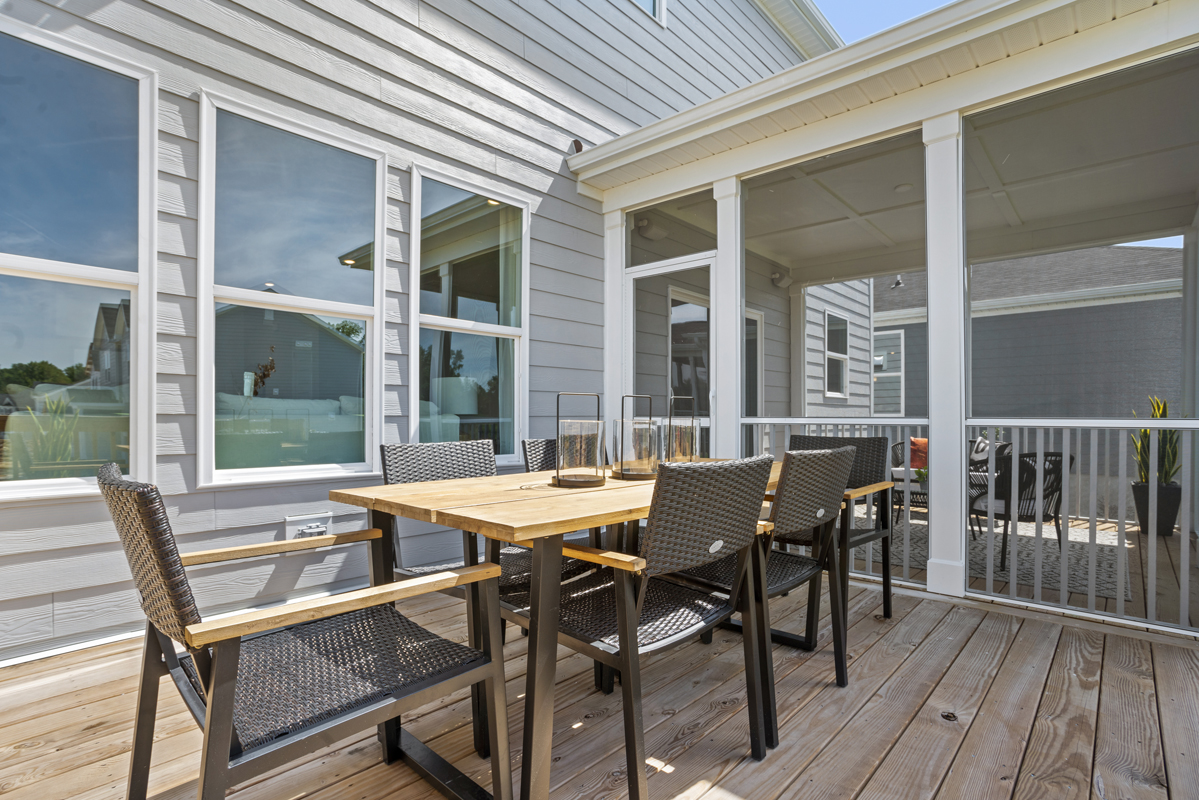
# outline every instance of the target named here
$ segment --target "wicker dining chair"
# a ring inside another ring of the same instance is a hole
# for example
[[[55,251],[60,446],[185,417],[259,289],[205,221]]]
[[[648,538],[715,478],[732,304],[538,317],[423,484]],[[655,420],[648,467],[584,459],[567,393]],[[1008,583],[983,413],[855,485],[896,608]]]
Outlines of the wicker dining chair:
[[[982,485],[977,496],[972,496],[970,511],[972,537],[976,524],[981,535],[990,514],[996,521],[1003,521],[1000,570],[1006,570],[1009,528],[1013,518],[1009,508],[1012,492],[1012,462],[1010,446],[1002,458],[997,451],[994,493],[994,512],[989,512],[989,487]],[[1054,522],[1060,550],[1064,545],[1061,517],[1062,493],[1064,482],[1063,475],[1065,460],[1063,452],[1044,452],[1041,483],[1042,504],[1040,522]],[[1017,504],[1015,521],[1033,523],[1039,520],[1036,512],[1037,490],[1037,452],[1028,452],[1017,455]],[[1069,465],[1072,470],[1075,458],[1071,454]]]
[[[777,740],[777,728],[769,730],[766,708],[773,712],[773,668],[769,658],[760,659],[759,615],[768,613],[750,590],[735,608],[742,583],[752,583],[752,574],[747,568],[753,547],[762,545],[757,536],[761,503],[769,480],[772,458],[764,456],[733,461],[660,465],[638,556],[572,545],[566,550],[577,557],[590,559],[604,568],[563,586],[560,604],[560,643],[617,670],[620,675],[626,744],[628,789],[631,800],[648,798],[639,657],[693,640],[740,610],[748,619],[744,641],[752,755],[759,761]],[[736,553],[735,579],[738,589],[731,598],[663,579],[666,574],[699,567],[732,554]]]
[[[819,542],[812,557],[770,548],[771,535],[766,544],[768,555],[766,597],[772,599],[807,584],[809,588],[805,636],[772,629],[770,635],[774,642],[811,651],[816,644],[820,617],[821,575],[826,569],[830,576],[830,598],[836,681],[839,686],[848,685],[846,652],[847,622],[843,613],[842,585],[836,578],[839,574],[839,549],[833,545],[840,509],[855,455],[855,447],[843,447],[835,450],[786,452],[768,519],[775,531],[813,531]],[[737,557],[731,556],[671,576],[714,591],[731,593],[736,582]],[[729,620],[724,626],[741,629],[740,622]]]
[[[228,787],[283,765],[370,726],[377,726],[386,763],[402,759],[442,792],[464,792],[471,781],[400,726],[400,714],[479,681],[485,685],[494,798],[512,798],[504,671],[499,636],[497,566],[482,565],[392,582],[390,539],[377,529],[179,555],[163,500],[154,485],[124,480],[116,463],[101,466],[97,480],[118,532],[147,620],[127,792],[129,800],[145,800],[148,785],[160,678],[169,675],[203,733],[198,789],[199,800],[223,799]],[[184,568],[189,566],[365,541],[370,543],[372,588],[204,621],[199,612]],[[440,638],[397,612],[394,602],[452,585],[463,587],[482,608],[485,634],[479,649]]]
[[[886,437],[854,437],[791,435],[788,450],[824,450],[853,445],[856,451],[847,487],[849,491],[864,489],[888,481],[888,441]],[[893,494],[889,487],[874,493],[875,512],[873,522],[867,521],[859,522],[855,516],[849,533],[847,550],[839,564],[843,592],[848,586],[848,575],[854,548],[877,541],[881,541],[882,557],[883,610],[885,618],[892,618],[891,536],[893,528],[892,512]],[[797,533],[776,532],[774,541],[791,545],[813,545],[813,538],[811,530]]]
[[[552,438],[545,439],[524,439],[521,444],[522,454],[526,472],[548,471],[556,468],[557,446],[556,439]]]

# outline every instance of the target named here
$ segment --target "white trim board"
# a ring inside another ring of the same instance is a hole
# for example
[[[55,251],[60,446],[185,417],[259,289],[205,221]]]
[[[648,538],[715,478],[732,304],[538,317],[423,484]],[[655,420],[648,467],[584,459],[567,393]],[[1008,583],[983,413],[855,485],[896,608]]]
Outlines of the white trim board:
[[[1062,309],[1097,306],[1177,298],[1182,297],[1183,279],[1170,279],[1123,286],[1098,287],[1008,298],[1000,298],[970,303],[970,316],[976,318],[1048,311]],[[927,313],[925,308],[915,308],[878,312],[874,314],[873,321],[875,325],[906,325],[927,322]]]

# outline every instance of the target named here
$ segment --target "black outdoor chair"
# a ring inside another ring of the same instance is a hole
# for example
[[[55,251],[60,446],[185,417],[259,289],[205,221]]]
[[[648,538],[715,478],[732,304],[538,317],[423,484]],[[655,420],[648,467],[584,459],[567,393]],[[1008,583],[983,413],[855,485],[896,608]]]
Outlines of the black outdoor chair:
[[[971,493],[970,517],[972,537],[981,533],[988,517],[993,514],[994,519],[1003,521],[1000,570],[1007,570],[1008,533],[1012,515],[1008,512],[1012,495],[1012,465],[1010,443],[1005,454],[1002,449],[997,449],[993,512],[989,511],[988,488],[984,483]],[[1042,505],[1040,522],[1054,522],[1060,549],[1064,545],[1061,519],[1064,455],[1060,452],[1045,452],[1042,467]],[[1017,475],[1017,508],[1016,521],[1034,523],[1039,520],[1036,512],[1038,456],[1035,452],[1019,453]],[[1075,459],[1071,454],[1069,462],[1071,469]]]
[[[548,471],[556,468],[557,447],[556,438],[522,440],[522,454],[526,472]]]
[[[845,447],[835,450],[786,452],[768,519],[777,531],[814,531],[819,543],[814,549],[820,556],[810,557],[770,548],[770,539],[765,543],[768,555],[766,596],[772,599],[806,584],[810,585],[806,613],[806,635],[802,636],[779,630],[770,630],[773,642],[812,651],[816,643],[820,616],[821,574],[826,569],[830,576],[830,597],[836,676],[838,686],[847,686],[847,663],[845,650],[847,633],[840,582],[836,578],[839,573],[839,555],[834,540],[842,499],[853,463],[855,447]],[[676,577],[696,585],[725,593],[731,593],[736,579],[737,558],[731,555],[723,559],[678,573]],[[742,629],[739,622],[729,620],[724,626]]]
[[[904,489],[902,478],[898,479],[893,475],[891,479],[896,483],[893,492],[893,505],[895,517],[893,524],[898,522],[898,517],[905,505],[910,508],[928,508],[928,492],[912,485]],[[905,452],[905,442],[901,441],[891,446],[890,455],[890,465],[893,470],[900,470],[904,468]],[[914,482],[914,474],[912,478]]]
[[[855,447],[855,455],[846,491],[861,490],[890,480],[888,473],[888,441],[886,437],[851,437],[791,435],[788,450],[826,450],[849,446]],[[842,588],[848,587],[848,573],[853,557],[852,552],[854,548],[877,541],[881,541],[883,600],[884,618],[892,618],[891,535],[894,527],[892,518],[893,494],[891,487],[869,493],[874,495],[875,512],[873,521],[858,521],[849,509],[853,525],[849,531],[847,556],[840,561]],[[813,531],[775,532],[775,541],[787,545],[813,545]],[[814,547],[814,556],[819,554]]]
[[[384,444],[381,448],[385,483],[393,484],[492,476],[496,475],[494,447],[490,438],[481,440],[434,443]],[[486,543],[487,560],[500,565],[499,585],[500,611],[503,618],[527,630],[528,622],[507,599],[511,595],[522,596],[529,591],[532,569],[532,549],[515,545],[503,546],[499,541],[488,539]],[[478,563],[478,538],[475,533],[463,531],[463,551],[465,558],[431,566],[402,567],[398,537],[396,543],[396,570],[399,574],[415,577],[444,571]],[[472,705],[474,713],[476,750],[482,758],[488,756],[486,733],[487,714],[480,685],[472,688]],[[575,559],[563,559],[562,579],[567,580],[590,571],[591,565]],[[467,603],[467,623],[471,644],[477,646],[479,609],[474,599]],[[461,589],[451,587],[444,592],[463,597]],[[501,625],[501,643],[506,642],[506,629]]]
[[[629,795],[632,800],[648,798],[641,705],[640,656],[691,641],[741,610],[748,629],[744,639],[752,756],[760,761],[767,747],[777,743],[777,728],[767,720],[774,710],[772,661],[760,658],[759,641],[769,620],[764,597],[753,591],[749,567],[752,547],[762,547],[757,535],[761,503],[769,481],[772,459],[769,455],[744,460],[660,465],[638,556],[574,546],[570,550],[608,566],[561,587],[559,642],[618,671],[621,677]],[[660,577],[721,560],[735,552],[734,591],[726,597]]]
[[[224,798],[228,787],[307,755],[362,729],[377,725],[386,763],[402,759],[442,792],[483,791],[400,726],[400,714],[479,681],[485,685],[494,797],[512,798],[504,670],[500,651],[497,576],[494,564],[463,568],[414,580],[392,581],[391,538],[377,529],[179,555],[161,496],[155,486],[124,480],[116,463],[100,467],[98,483],[119,534],[147,620],[127,795],[130,800],[144,800],[147,792],[160,678],[169,674],[203,733],[198,791],[200,800]],[[195,603],[184,567],[362,541],[370,542],[372,588],[255,611],[204,623]],[[394,602],[451,585],[463,586],[482,610],[484,635],[479,649],[440,638],[398,613]]]

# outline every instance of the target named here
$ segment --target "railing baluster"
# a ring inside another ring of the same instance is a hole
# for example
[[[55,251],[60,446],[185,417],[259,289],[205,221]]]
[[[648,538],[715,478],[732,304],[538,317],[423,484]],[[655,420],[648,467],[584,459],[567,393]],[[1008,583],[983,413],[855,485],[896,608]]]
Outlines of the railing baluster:
[[[1158,480],[1159,434],[1154,430],[1150,436],[1149,474],[1147,484],[1149,517],[1147,531],[1142,530],[1142,535],[1147,537],[1149,557],[1147,594],[1147,620],[1156,621],[1157,541],[1158,494],[1157,488]]]
[[[1117,553],[1117,617],[1125,617],[1125,595],[1126,591],[1125,580],[1127,557],[1126,527],[1127,509],[1127,495],[1128,485],[1127,474],[1128,454],[1127,449],[1128,437],[1125,431],[1119,431],[1119,473],[1117,490],[1118,494],[1117,509],[1118,546]]]
[[[1191,527],[1192,480],[1191,466],[1192,431],[1180,431],[1181,484],[1182,498],[1179,523],[1180,566],[1179,623],[1181,627],[1189,627],[1189,583]]]
[[[1073,459],[1071,437],[1071,429],[1064,427],[1062,431],[1063,439],[1063,485],[1062,489],[1064,510],[1066,521],[1064,534],[1066,538],[1060,550],[1060,559],[1059,582],[1060,604],[1065,607],[1068,603],[1068,589],[1069,541],[1070,499],[1070,482],[1072,471],[1071,463]]]
[[[997,467],[996,452],[999,442],[999,429],[996,427],[988,452],[988,481],[986,551],[985,553],[986,569],[985,585],[987,594],[994,594],[993,576],[994,570],[994,545],[995,509],[997,489]]]
[[[1043,531],[1044,503],[1044,478],[1045,474],[1044,465],[1044,429],[1036,428],[1036,467],[1035,474],[1036,480],[1034,510],[1035,520],[1034,598],[1034,602],[1041,602],[1042,586]]]
[[[1091,452],[1089,461],[1090,477],[1089,534],[1087,609],[1095,611],[1096,593],[1097,547],[1097,512],[1098,494],[1097,490],[1098,468],[1098,452],[1099,430],[1092,428],[1090,439]]]
[[[1018,557],[1019,475],[1019,455],[1024,439],[1024,429],[1014,430],[1011,458],[1011,468],[1009,486],[1009,496],[1006,503],[1005,539],[1007,546],[1007,567],[1010,598],[1014,599],[1018,598],[1018,576],[1017,571]]]

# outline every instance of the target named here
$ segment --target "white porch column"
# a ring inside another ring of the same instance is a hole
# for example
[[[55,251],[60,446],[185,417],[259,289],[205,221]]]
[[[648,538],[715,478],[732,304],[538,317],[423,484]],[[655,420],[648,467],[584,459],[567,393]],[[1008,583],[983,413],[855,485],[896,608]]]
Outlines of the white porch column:
[[[928,329],[929,351],[929,430],[930,532],[927,584],[929,591],[962,597],[966,584],[965,535],[966,525],[965,491],[966,483],[966,361],[964,225],[962,197],[962,145],[960,113],[955,112],[924,121],[923,132],[926,150]]]
[[[623,365],[625,357],[632,357],[627,348],[624,339],[625,326],[623,300],[623,276],[625,256],[625,213],[618,210],[604,213],[604,356],[603,360],[604,368],[603,386],[606,439],[610,439],[611,435],[606,426],[620,415],[620,398],[624,392],[623,381]]]
[[[742,223],[743,211],[740,180],[732,176],[714,183],[714,197],[717,204],[717,248],[712,280],[712,324],[710,350],[713,361],[710,377],[710,399],[712,416],[711,453],[713,457],[732,458],[740,455],[739,441],[742,385],[740,356],[742,337]]]

